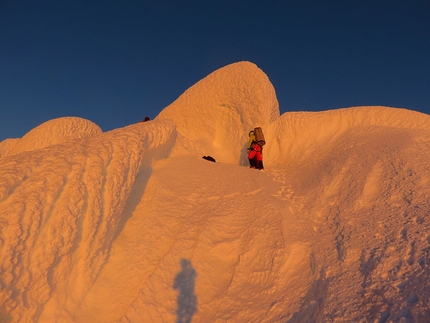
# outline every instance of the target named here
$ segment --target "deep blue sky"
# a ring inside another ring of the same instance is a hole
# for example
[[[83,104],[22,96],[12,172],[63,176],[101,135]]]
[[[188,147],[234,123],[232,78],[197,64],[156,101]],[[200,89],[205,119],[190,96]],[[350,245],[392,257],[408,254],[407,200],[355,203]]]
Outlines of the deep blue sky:
[[[140,121],[146,116],[153,118],[188,88],[213,71],[234,62],[246,60],[255,63],[268,75],[276,90],[281,111],[315,111],[362,105],[381,105],[406,108],[430,114],[430,4],[429,0],[292,1],[218,0],[214,1],[118,0],[0,0],[0,140],[19,137],[45,121],[62,116],[79,116],[93,121],[106,131]]]

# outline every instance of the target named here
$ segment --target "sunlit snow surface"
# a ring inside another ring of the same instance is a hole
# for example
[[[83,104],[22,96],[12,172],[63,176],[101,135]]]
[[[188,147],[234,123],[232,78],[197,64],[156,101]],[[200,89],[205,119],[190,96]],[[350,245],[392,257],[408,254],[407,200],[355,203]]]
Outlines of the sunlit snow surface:
[[[242,62],[222,68],[196,84],[162,112],[154,121],[139,123],[104,133],[90,121],[72,117],[50,120],[19,139],[10,139],[0,142],[0,322],[268,322],[299,323],[322,322],[428,322],[430,315],[430,220],[430,116],[407,110],[381,107],[350,108],[314,113],[286,113],[280,116],[274,89],[266,75],[253,64]],[[267,143],[264,149],[265,172],[247,168],[246,149],[248,131],[256,126],[263,127]],[[217,164],[201,159],[203,155],[213,155]]]

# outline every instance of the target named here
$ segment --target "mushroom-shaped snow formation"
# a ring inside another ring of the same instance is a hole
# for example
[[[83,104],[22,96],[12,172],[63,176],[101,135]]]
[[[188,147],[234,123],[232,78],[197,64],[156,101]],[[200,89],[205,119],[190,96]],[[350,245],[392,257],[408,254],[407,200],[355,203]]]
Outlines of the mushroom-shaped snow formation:
[[[176,149],[176,153],[187,152],[197,156],[210,155],[220,162],[235,164],[246,162],[246,147],[249,131],[257,126],[264,127],[275,120],[280,116],[279,107],[274,88],[266,74],[254,64],[249,62],[239,62],[219,69],[209,75],[184,92],[177,100],[167,107],[158,115],[156,119],[172,119],[177,126],[178,133],[183,136],[184,141],[180,148]]]
[[[13,155],[27,151],[30,151],[46,147],[57,144],[60,144],[70,140],[81,138],[90,137],[102,133],[101,128],[97,125],[89,120],[77,117],[63,117],[61,118],[53,119],[43,123],[30,131],[20,139],[14,147],[9,151],[8,156]]]

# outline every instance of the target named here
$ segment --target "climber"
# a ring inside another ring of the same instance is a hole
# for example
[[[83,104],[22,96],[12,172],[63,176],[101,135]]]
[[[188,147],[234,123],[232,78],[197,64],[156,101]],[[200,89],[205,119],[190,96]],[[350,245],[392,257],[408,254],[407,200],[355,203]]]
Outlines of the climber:
[[[257,142],[255,135],[255,131],[250,131],[249,134],[249,139],[247,153],[248,151],[248,159],[250,164],[250,168],[254,168],[257,169],[262,170],[264,169],[263,165],[262,156],[262,144],[261,146],[258,140]]]

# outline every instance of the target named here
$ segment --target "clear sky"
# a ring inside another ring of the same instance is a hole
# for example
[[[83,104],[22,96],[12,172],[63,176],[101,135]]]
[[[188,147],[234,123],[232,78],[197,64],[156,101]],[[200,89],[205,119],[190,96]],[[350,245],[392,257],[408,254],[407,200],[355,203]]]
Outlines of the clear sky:
[[[79,116],[93,121],[106,131],[140,121],[146,116],[153,118],[188,88],[213,71],[228,64],[244,60],[253,62],[266,73],[275,87],[281,111],[316,111],[363,105],[381,105],[406,108],[430,114],[430,0],[319,1],[315,0],[244,1],[226,0],[209,1],[125,0],[0,0],[0,140],[21,137],[33,128],[50,119],[66,116]]]

